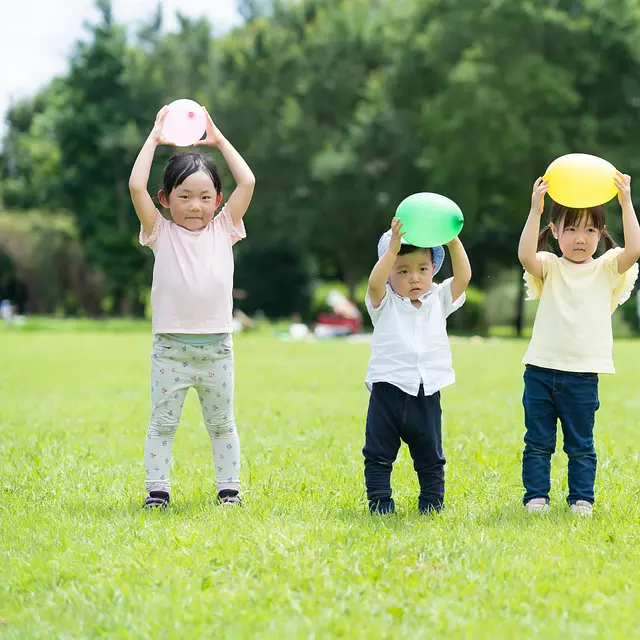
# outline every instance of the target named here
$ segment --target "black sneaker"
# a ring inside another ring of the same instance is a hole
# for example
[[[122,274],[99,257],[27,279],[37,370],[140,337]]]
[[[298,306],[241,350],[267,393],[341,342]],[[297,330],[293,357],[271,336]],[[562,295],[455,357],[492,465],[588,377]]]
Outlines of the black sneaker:
[[[369,509],[371,514],[391,514],[395,513],[395,505],[394,500],[391,498],[386,500],[382,500],[374,499],[369,501]]]
[[[143,508],[148,509],[158,509],[165,510],[169,504],[170,500],[170,496],[169,492],[161,490],[153,490],[149,492],[149,493],[143,505]]]
[[[418,512],[422,515],[439,514],[444,507],[442,503],[438,503],[434,504],[429,502],[419,503],[418,508]]]
[[[241,505],[242,501],[238,491],[234,489],[224,489],[218,492],[217,498],[220,504],[229,505]]]

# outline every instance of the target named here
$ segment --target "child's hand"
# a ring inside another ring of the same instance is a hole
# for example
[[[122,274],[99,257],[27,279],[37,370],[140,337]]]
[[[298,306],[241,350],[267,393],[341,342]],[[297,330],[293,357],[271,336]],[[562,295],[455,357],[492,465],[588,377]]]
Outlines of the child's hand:
[[[391,250],[396,254],[400,251],[401,243],[401,239],[406,233],[401,231],[402,225],[402,221],[398,218],[394,217],[391,226],[392,236],[390,241],[389,248]]]
[[[623,174],[619,171],[616,172],[616,177],[614,177],[614,181],[618,190],[618,198],[621,205],[631,202],[631,178],[628,174]]]
[[[213,121],[205,107],[203,107],[207,118],[206,131],[206,139],[195,142],[193,146],[200,146],[202,145],[219,147],[223,143],[225,139]]]
[[[173,142],[166,140],[162,135],[162,131],[165,120],[169,110],[166,104],[158,113],[152,130],[149,137],[156,141],[157,144],[176,146]]]
[[[531,212],[541,216],[544,209],[544,196],[548,190],[548,180],[543,180],[543,178],[539,177],[534,184],[531,203]]]

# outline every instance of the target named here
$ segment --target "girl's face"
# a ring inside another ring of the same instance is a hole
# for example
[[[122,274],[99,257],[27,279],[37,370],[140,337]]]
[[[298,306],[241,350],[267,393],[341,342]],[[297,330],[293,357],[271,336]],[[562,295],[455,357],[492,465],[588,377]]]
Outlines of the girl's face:
[[[210,222],[223,197],[222,193],[218,194],[210,177],[206,172],[199,171],[192,174],[170,192],[168,199],[163,190],[158,194],[161,205],[169,209],[173,220],[177,224],[190,231],[198,231],[207,226]]]
[[[564,258],[571,262],[579,264],[592,261],[592,256],[596,252],[601,236],[600,231],[595,227],[591,218],[583,216],[576,222],[574,226],[564,226],[564,222],[557,226],[550,222],[550,227],[554,237],[558,242]]]

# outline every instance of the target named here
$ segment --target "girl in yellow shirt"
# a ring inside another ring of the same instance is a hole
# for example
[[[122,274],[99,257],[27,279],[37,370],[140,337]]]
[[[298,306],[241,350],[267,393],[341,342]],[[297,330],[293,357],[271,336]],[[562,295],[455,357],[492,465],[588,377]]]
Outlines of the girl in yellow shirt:
[[[568,504],[576,515],[591,515],[596,471],[596,455],[593,436],[595,413],[599,407],[598,373],[613,373],[611,313],[630,297],[638,272],[636,261],[640,258],[640,228],[631,199],[630,176],[618,172],[615,180],[622,212],[625,248],[618,247],[606,230],[605,209],[602,205],[585,209],[572,209],[553,202],[549,223],[540,233],[540,223],[548,182],[539,177],[534,184],[530,211],[520,239],[518,257],[525,270],[524,278],[528,289],[528,298],[540,300],[528,349],[523,360],[525,365],[523,402],[526,428],[522,475],[525,489],[524,502],[529,512],[548,512],[551,457],[555,450],[557,420],[561,422],[564,439],[564,450],[568,457]],[[550,234],[558,243],[562,257],[548,251]],[[604,240],[606,252],[594,260],[600,240]]]

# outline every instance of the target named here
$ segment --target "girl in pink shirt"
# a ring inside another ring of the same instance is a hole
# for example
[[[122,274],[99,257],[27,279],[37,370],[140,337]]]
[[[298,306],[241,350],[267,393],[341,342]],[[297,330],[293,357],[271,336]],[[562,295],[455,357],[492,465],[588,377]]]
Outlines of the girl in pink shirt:
[[[162,138],[161,132],[168,109],[165,105],[158,114],[153,128],[134,164],[129,183],[133,204],[141,223],[140,243],[151,248],[155,257],[151,297],[153,332],[154,336],[151,358],[151,415],[144,450],[147,497],[144,504],[146,508],[166,508],[170,500],[170,471],[173,443],[187,391],[194,386],[200,399],[204,422],[212,442],[218,499],[223,504],[239,504],[240,449],[233,408],[233,357],[231,333],[233,272],[234,268],[232,246],[246,235],[242,219],[251,201],[255,183],[254,175],[241,156],[220,132],[207,112],[206,138],[194,144],[217,147],[228,164],[237,186],[219,213],[214,216],[223,198],[220,177],[215,164],[205,155],[196,152],[173,155],[164,172],[163,189],[158,192],[158,201],[170,214],[169,220],[159,213],[147,189],[152,162],[157,144],[171,144]]]

